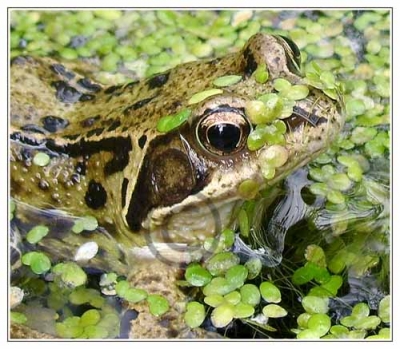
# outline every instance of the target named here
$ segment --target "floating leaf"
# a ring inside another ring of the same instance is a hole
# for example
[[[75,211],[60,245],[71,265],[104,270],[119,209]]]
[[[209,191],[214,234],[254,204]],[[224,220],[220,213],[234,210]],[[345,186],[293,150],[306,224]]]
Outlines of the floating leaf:
[[[116,284],[115,288],[117,295],[123,298],[130,287],[129,282],[125,280],[121,280]]]
[[[49,233],[49,228],[45,226],[41,225],[37,225],[39,226],[36,226],[29,231],[26,237],[27,241],[32,244],[34,244],[38,242]]]
[[[219,294],[211,294],[210,296],[206,296],[204,299],[204,303],[205,303],[210,306],[215,308],[216,307],[223,303],[225,300],[223,296]]]
[[[259,183],[254,180],[250,179],[247,179],[240,183],[239,187],[238,188],[238,192],[241,197],[248,200],[252,199],[258,194],[259,190]]]
[[[261,271],[262,267],[262,263],[260,259],[258,258],[252,257],[254,258],[251,258],[246,262],[244,266],[248,269],[248,279],[251,280],[257,277]]]
[[[210,282],[212,278],[212,276],[209,271],[204,268],[198,264],[192,264],[187,267],[187,268],[185,272],[185,278],[192,286],[196,286],[199,287],[204,286]]]
[[[248,273],[248,271],[246,267],[242,265],[237,265],[232,267],[226,272],[226,273],[225,277],[230,284],[236,288],[238,288],[242,286],[247,277]]]
[[[212,279],[210,283],[206,285],[203,289],[203,293],[205,296],[218,295],[224,295],[234,290],[236,288],[230,284],[225,278],[220,277],[216,277]]]
[[[29,252],[23,255],[22,258],[22,263],[26,265],[29,265],[32,271],[36,274],[42,274],[48,271],[51,267],[51,262],[49,258],[43,253],[34,251],[35,252]]]
[[[302,305],[306,312],[312,314],[319,313],[324,314],[322,313],[327,313],[329,309],[328,305],[329,303],[329,298],[321,298],[313,296],[307,296],[302,299]]]
[[[388,295],[381,299],[380,304],[379,302],[378,314],[382,321],[386,323],[390,323],[391,316],[390,309],[390,295]]]
[[[183,124],[189,117],[191,113],[191,109],[185,109],[173,115],[169,115],[161,117],[157,124],[157,131],[162,132],[160,133],[165,133],[169,132]]]
[[[242,76],[238,75],[227,75],[218,78],[213,81],[214,86],[219,87],[225,87],[233,85],[237,83],[241,80],[242,80]]]
[[[169,309],[169,304],[167,299],[162,296],[158,295],[150,295],[147,297],[147,301],[149,305],[149,309],[151,313],[152,314],[156,316],[160,316],[167,312]]]
[[[283,308],[280,306],[276,304],[269,304],[265,306],[264,306],[262,311],[265,316],[272,318],[278,318],[283,317],[287,315],[287,311]]]
[[[240,289],[241,298],[241,302],[247,304],[254,306],[259,305],[261,296],[259,290],[255,285],[251,284],[244,284]]]
[[[123,298],[129,302],[132,303],[136,303],[141,301],[147,298],[147,292],[144,290],[136,288],[130,288],[124,292],[124,294]]]
[[[305,255],[306,260],[312,262],[317,265],[324,268],[326,267],[325,255],[324,250],[320,247],[316,245],[309,245],[306,250]]]
[[[308,328],[318,333],[319,336],[321,337],[326,334],[329,330],[331,326],[331,320],[329,316],[325,314],[314,314],[312,315],[311,315],[308,321]]]
[[[269,75],[267,68],[267,65],[264,63],[258,65],[256,70],[253,72],[252,76],[255,78],[256,82],[262,84],[268,81]]]
[[[89,231],[93,231],[98,228],[98,223],[96,218],[92,216],[84,216],[75,221],[75,222],[72,228],[72,231],[77,234],[80,233],[85,230]]]
[[[238,256],[235,254],[231,252],[222,252],[215,255],[208,260],[206,264],[206,267],[211,274],[211,275],[216,276],[222,275],[230,268],[235,265],[239,264],[240,260]]]
[[[67,262],[63,263],[56,264],[52,269],[53,273],[60,276],[62,281],[68,286],[73,287],[77,287],[82,285],[86,283],[87,279],[87,275],[80,266],[73,262]]]
[[[99,322],[101,317],[99,311],[95,309],[90,309],[83,313],[80,319],[80,325],[84,327],[91,325],[95,325]]]
[[[233,305],[228,303],[223,303],[212,311],[211,316],[211,321],[214,326],[218,328],[224,327],[228,325],[233,319],[235,314],[235,309]]]
[[[11,311],[10,314],[10,319],[12,323],[20,324],[24,324],[27,320],[27,318],[24,314],[19,312]]]
[[[204,305],[201,304],[197,302],[189,302],[186,307],[186,312],[184,316],[185,323],[191,328],[195,328],[200,326],[203,322],[206,316],[205,311]]]
[[[195,104],[200,102],[204,100],[209,97],[219,94],[222,94],[224,91],[220,89],[212,89],[204,91],[195,94],[189,99],[188,104],[189,105]]]
[[[261,295],[265,301],[272,303],[279,303],[281,300],[281,293],[279,289],[273,284],[270,282],[266,281],[261,283],[259,287]]]
[[[252,316],[254,313],[254,307],[248,304],[247,304],[240,302],[241,303],[237,303],[234,308],[234,318],[246,318]]]

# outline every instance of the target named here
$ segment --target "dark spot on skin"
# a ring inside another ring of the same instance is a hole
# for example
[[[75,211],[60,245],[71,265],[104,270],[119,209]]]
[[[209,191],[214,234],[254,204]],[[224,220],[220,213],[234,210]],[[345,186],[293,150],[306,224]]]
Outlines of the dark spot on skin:
[[[138,317],[138,313],[137,311],[132,309],[128,309],[124,314],[121,319],[120,324],[120,331],[119,338],[129,338],[129,337],[131,330],[131,321],[136,319]]]
[[[121,171],[128,165],[129,161],[129,152],[132,148],[132,146],[130,140],[127,142],[121,142],[114,152],[114,157],[108,162],[106,164],[104,168],[104,172],[106,176],[108,176],[120,171]]]
[[[166,72],[168,73],[160,74],[159,74],[149,79],[147,83],[150,89],[161,87],[168,81],[170,72]]]
[[[86,164],[83,162],[78,162],[75,167],[76,174],[77,173],[81,175],[85,175],[86,173]]]
[[[38,146],[44,143],[47,140],[39,140],[35,138],[31,138],[26,135],[21,134],[21,132],[15,132],[10,135],[10,139],[24,144],[34,146]]]
[[[176,338],[178,336],[179,332],[177,330],[173,329],[169,329],[166,334],[167,336],[167,338]]]
[[[140,82],[138,81],[133,81],[125,85],[124,89],[129,89],[135,86]]]
[[[13,65],[23,65],[27,63],[30,58],[31,60],[31,57],[22,56],[18,56],[14,58],[13,58],[10,63],[11,63],[11,67]]]
[[[55,116],[46,116],[40,119],[43,125],[44,129],[52,133],[65,129],[69,124],[68,120]]]
[[[116,91],[120,89],[123,85],[114,85],[112,86],[111,86],[104,90],[104,93],[107,94],[111,94]]]
[[[126,178],[124,178],[123,181],[121,191],[121,204],[122,208],[124,208],[126,203],[126,197],[127,189],[129,182],[130,181]]]
[[[74,73],[69,71],[61,64],[54,64],[50,66],[51,70],[57,74],[58,74],[64,77],[69,80],[73,78],[75,75]]]
[[[128,129],[127,125],[126,127],[125,125],[122,129],[122,132],[126,132]]]
[[[105,204],[107,200],[107,194],[103,186],[99,183],[93,180],[92,179],[89,183],[88,189],[85,195],[85,201],[88,207],[93,209],[97,209],[103,207]]]
[[[67,103],[74,103],[78,101],[82,95],[82,94],[73,87],[69,86],[66,82],[62,81],[56,81],[51,84],[51,85],[56,88],[56,98],[62,102]]]
[[[120,120],[116,119],[118,120],[114,120],[110,126],[109,125],[108,131],[113,131],[118,127],[122,124],[121,123]]]
[[[101,135],[104,131],[104,128],[97,128],[93,129],[87,132],[86,136],[89,138],[95,135],[97,136]]]
[[[143,135],[139,138],[138,143],[139,147],[142,149],[143,149],[145,145],[147,140],[147,136],[145,135]]]
[[[38,186],[41,190],[45,190],[49,189],[49,183],[43,179],[41,179],[38,184]]]
[[[172,104],[172,108],[175,109],[176,109],[182,105],[182,102],[180,101],[174,101]]]
[[[74,140],[78,139],[81,135],[82,134],[70,134],[72,135],[67,135],[63,136],[64,138],[70,140]]]
[[[210,65],[214,65],[218,64],[221,60],[221,58],[217,58],[209,62]]]
[[[81,102],[89,101],[95,99],[95,95],[87,94],[82,94],[80,98],[79,99],[80,103]]]
[[[21,131],[22,130],[26,132],[37,133],[41,134],[45,134],[47,133],[45,129],[37,125],[33,124],[28,124],[21,127]]]
[[[81,126],[85,127],[89,127],[94,126],[92,125],[100,119],[100,115],[96,115],[98,116],[90,117],[82,121],[81,122]]]
[[[139,101],[130,106],[129,106],[123,111],[124,115],[128,115],[131,110],[136,110],[142,107],[147,104],[153,99],[156,97],[154,95],[153,97],[147,98]]]
[[[246,76],[250,76],[257,68],[257,62],[255,61],[253,53],[252,53],[250,48],[248,47],[243,53],[246,64],[244,70]]]
[[[98,92],[101,90],[101,86],[92,82],[90,79],[86,78],[82,78],[77,81],[78,84],[87,90],[91,92],[97,93]]]
[[[33,157],[32,150],[28,149],[22,149],[20,153],[21,156],[24,161],[28,161],[32,159]]]

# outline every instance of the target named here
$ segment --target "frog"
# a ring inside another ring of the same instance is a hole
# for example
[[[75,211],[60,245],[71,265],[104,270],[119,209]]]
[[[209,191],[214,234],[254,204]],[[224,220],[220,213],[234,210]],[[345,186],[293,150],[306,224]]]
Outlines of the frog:
[[[145,79],[117,85],[106,86],[85,75],[85,70],[48,57],[18,56],[11,61],[10,76],[10,159],[11,195],[15,201],[25,203],[41,210],[60,210],[72,216],[93,215],[110,234],[98,244],[107,254],[105,269],[127,274],[131,285],[153,292],[158,289],[174,305],[164,318],[154,318],[144,305],[129,305],[140,314],[132,323],[132,338],[200,338],[208,334],[186,328],[183,320],[184,304],[187,297],[173,282],[182,277],[183,266],[193,261],[193,251],[201,251],[205,240],[219,235],[223,229],[237,227],[237,210],[246,199],[238,188],[246,181],[254,182],[260,190],[273,188],[291,173],[324,152],[338,135],[344,124],[344,115],[341,101],[333,99],[317,88],[310,86],[308,97],[295,101],[292,115],[280,119],[287,126],[284,135],[287,160],[276,169],[273,177],[265,178],[261,170],[262,162],[271,146],[267,143],[257,150],[249,150],[248,137],[256,127],[247,114],[246,104],[262,95],[276,92],[273,81],[283,78],[293,85],[307,84],[300,71],[301,62],[299,49],[292,40],[284,36],[258,33],[249,38],[242,49],[222,57],[185,63]],[[81,244],[80,235],[73,235],[61,239],[45,237],[39,244],[51,257],[69,259],[73,249]],[[167,132],[159,127],[163,117],[186,115],[186,119]],[[231,75],[241,77],[235,83],[216,88],[215,79]],[[260,83],[254,76],[260,65],[268,71],[268,80]],[[40,153],[47,154],[48,163],[37,165],[34,158]],[[213,91],[203,98],[193,98],[205,91]]]

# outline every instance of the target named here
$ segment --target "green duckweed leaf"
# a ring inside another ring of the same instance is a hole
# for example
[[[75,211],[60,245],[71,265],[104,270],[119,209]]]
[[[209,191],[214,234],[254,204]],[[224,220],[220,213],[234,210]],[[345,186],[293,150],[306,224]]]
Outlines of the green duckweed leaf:
[[[227,303],[223,303],[213,310],[211,314],[211,321],[214,326],[218,328],[224,327],[228,325],[233,319],[235,314],[235,307],[231,304]]]
[[[123,298],[130,287],[129,282],[125,280],[121,280],[116,284],[115,288],[117,295]]]
[[[39,226],[36,226],[29,231],[26,237],[27,241],[32,244],[34,244],[38,242],[49,233],[49,228],[45,226],[41,225],[37,225]]]
[[[225,278],[221,277],[216,277],[212,279],[210,283],[206,285],[203,289],[203,293],[205,296],[218,295],[224,295],[234,290],[236,288],[230,284]]]
[[[237,288],[241,287],[244,283],[248,275],[248,270],[245,266],[241,265],[237,265],[232,267],[226,272],[226,273],[225,277],[230,284],[236,288]]]
[[[98,227],[98,222],[96,218],[92,216],[85,216],[76,220],[72,228],[72,231],[77,234],[78,234],[85,230],[88,231],[93,231],[97,229]]]
[[[259,289],[260,289],[260,293],[264,300],[270,303],[279,303],[281,300],[281,293],[279,289],[273,284],[271,282],[265,281],[260,284]]]
[[[257,277],[261,271],[262,267],[262,263],[260,259],[258,258],[253,258],[255,257],[251,258],[243,265],[248,269],[248,279],[251,280]]]
[[[329,316],[325,314],[312,314],[308,321],[308,328],[316,332],[317,332],[320,337],[325,335],[329,330],[331,326],[331,320]]]
[[[132,303],[136,303],[141,301],[147,298],[148,296],[146,291],[141,289],[135,288],[130,288],[124,292],[124,294],[123,298],[129,302]]]
[[[302,305],[306,312],[310,314],[320,313],[321,314],[327,313],[329,309],[328,305],[329,301],[329,298],[321,298],[313,296],[305,296],[302,300]]]
[[[206,314],[205,313],[205,306],[197,302],[189,302],[186,307],[186,312],[184,316],[185,323],[191,328],[195,328],[200,326],[203,322],[205,318]]]
[[[260,303],[260,299],[261,297],[259,289],[255,285],[251,284],[245,284],[240,288],[241,300],[242,303],[248,304],[252,306],[256,306]]]
[[[262,84],[268,81],[269,75],[266,64],[264,63],[265,64],[260,64],[258,65],[256,70],[252,74],[256,81],[258,83]]]
[[[259,190],[259,183],[254,180],[250,179],[247,179],[240,183],[239,187],[238,188],[238,192],[241,197],[248,200],[252,199],[258,194]]]
[[[86,326],[83,332],[83,336],[88,339],[104,339],[109,337],[109,333],[107,329],[106,328],[93,325]]]
[[[253,306],[240,302],[236,304],[234,308],[234,318],[245,318],[249,317],[253,315],[255,311]]]
[[[219,294],[213,294],[209,296],[206,296],[204,299],[204,303],[214,308],[218,306],[224,302],[225,300],[223,296]]]
[[[390,309],[390,295],[387,295],[380,301],[378,310],[378,314],[382,321],[382,322],[389,323],[390,323],[391,316]]]
[[[209,271],[204,268],[198,264],[192,264],[187,267],[187,268],[185,272],[185,278],[192,286],[196,286],[199,287],[204,286],[210,282],[212,278],[212,276]]]
[[[173,115],[169,115],[161,117],[157,124],[157,131],[162,133],[166,133],[171,131],[175,129],[184,123],[188,119],[191,114],[191,110],[189,109],[185,109],[178,112],[179,113]]]
[[[85,284],[87,280],[87,275],[79,265],[73,262],[67,262],[63,263],[56,264],[52,269],[53,273],[60,276],[62,281],[69,287],[77,287]]]
[[[162,296],[158,295],[149,295],[147,298],[147,303],[148,301],[150,313],[156,316],[160,316],[166,313],[169,309],[169,304],[167,299]]]
[[[83,313],[80,319],[80,325],[84,327],[91,325],[96,325],[100,320],[101,316],[99,311],[95,309],[90,309]]]
[[[287,315],[287,311],[283,308],[280,306],[276,304],[269,304],[265,306],[264,306],[262,311],[265,316],[271,318],[278,318],[283,317]]]
[[[188,104],[189,105],[195,104],[200,102],[204,100],[209,97],[219,94],[223,94],[221,93],[225,92],[221,89],[209,89],[211,90],[206,90],[195,94],[189,99]]]
[[[10,319],[12,323],[19,324],[24,324],[27,320],[27,318],[23,313],[12,311],[10,313]]]
[[[34,273],[39,275],[44,273],[48,271],[51,267],[51,262],[49,258],[43,253],[33,251],[35,252],[29,252],[23,255],[22,258],[22,263],[26,265],[29,265],[31,269]]]
[[[211,275],[216,276],[222,275],[230,268],[235,265],[239,264],[240,260],[238,256],[235,254],[231,252],[222,252],[213,256],[207,261],[206,266],[206,267],[211,274]]]
[[[237,83],[242,80],[242,76],[238,75],[228,75],[217,78],[213,82],[214,86],[219,87],[225,87],[233,85]]]

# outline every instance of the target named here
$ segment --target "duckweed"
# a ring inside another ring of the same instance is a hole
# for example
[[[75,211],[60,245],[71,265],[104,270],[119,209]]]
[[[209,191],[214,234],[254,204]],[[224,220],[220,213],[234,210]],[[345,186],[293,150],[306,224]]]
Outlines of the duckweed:
[[[252,199],[258,194],[260,185],[256,181],[251,179],[247,179],[242,182],[241,183],[238,188],[238,192],[241,197],[245,199]]]
[[[329,300],[328,298],[322,298],[314,296],[305,296],[302,300],[302,305],[306,312],[310,314],[324,314],[328,312],[329,308],[328,306]]]
[[[236,318],[241,318],[239,319],[247,318],[253,315],[255,311],[254,307],[248,304],[245,304],[240,302],[236,304],[234,308],[234,313],[233,317]]]
[[[235,265],[228,269],[225,275],[225,277],[230,284],[236,288],[237,288],[241,287],[244,283],[248,275],[248,270],[245,266],[241,265]]]
[[[158,295],[149,295],[147,298],[147,303],[148,301],[150,313],[157,317],[162,315],[166,313],[169,309],[169,304],[167,299],[162,296]]]
[[[382,321],[382,322],[386,323],[390,323],[391,314],[390,311],[390,297],[391,296],[387,295],[380,301],[378,310],[378,314]]]
[[[276,304],[269,304],[265,306],[264,306],[262,310],[263,314],[267,317],[272,318],[279,318],[284,317],[288,314],[286,310],[280,306]]]
[[[19,324],[24,324],[27,320],[27,316],[26,318],[25,314],[19,312],[11,311],[10,314],[10,319],[12,323]]]
[[[186,122],[189,117],[191,114],[191,110],[189,109],[185,109],[173,115],[170,115],[164,116],[158,121],[157,126],[157,131],[161,132],[162,133],[166,133],[171,131],[177,128],[185,122]]]
[[[256,67],[258,68],[253,72],[253,76],[257,83],[263,84],[264,83],[268,81],[269,75],[268,70],[266,64],[260,64]]]
[[[40,252],[32,251],[34,252],[29,252],[23,255],[22,258],[22,262],[24,265],[28,265],[35,274],[42,274],[50,270],[51,266],[51,262],[49,258],[48,258],[46,254]]]
[[[258,305],[260,303],[261,295],[259,290],[258,287],[252,284],[244,284],[240,289],[241,299],[242,303],[254,306]]]
[[[85,216],[76,220],[71,230],[75,233],[78,234],[85,230],[89,231],[93,231],[97,229],[98,225],[97,219],[95,217],[91,216]]]
[[[141,289],[135,288],[129,288],[129,289],[125,291],[123,298],[129,302],[132,303],[136,303],[141,301],[147,298],[148,296],[147,292]]]
[[[45,226],[41,225],[37,225],[39,226],[36,226],[29,231],[26,237],[27,241],[32,244],[36,244],[37,243],[44,237],[48,234],[49,230],[49,228]]]
[[[260,274],[262,267],[262,263],[260,259],[258,258],[253,258],[255,257],[251,258],[243,265],[248,269],[248,279],[251,280],[255,278]]]
[[[190,105],[198,103],[210,97],[218,94],[222,94],[224,91],[221,89],[212,89],[204,91],[194,94],[188,101],[188,105]]]
[[[185,323],[191,328],[195,328],[200,326],[203,322],[206,316],[205,309],[204,305],[201,304],[197,302],[193,301],[194,302],[189,302],[186,306],[186,312],[184,316]]]
[[[242,80],[242,76],[238,75],[228,75],[217,78],[213,81],[213,85],[217,87],[227,87],[235,84],[241,81]]]
[[[209,271],[204,268],[198,264],[191,264],[186,268],[185,275],[185,279],[193,286],[197,286],[199,287],[204,286],[210,282],[212,278],[212,276]]]
[[[213,325],[214,326],[218,328],[224,327],[228,325],[233,319],[235,314],[235,308],[232,304],[228,303],[223,303],[214,309],[211,314],[211,321]]]
[[[259,287],[262,298],[266,301],[270,303],[279,303],[281,300],[281,295],[280,291],[275,285],[270,282],[266,281],[265,281],[261,283]]]
[[[214,276],[218,276],[222,275],[230,268],[235,265],[239,264],[239,257],[235,254],[231,252],[222,252],[213,256],[207,261],[206,266],[206,267],[213,277]]]
[[[55,275],[59,276],[61,281],[68,287],[74,288],[83,285],[87,282],[87,275],[79,265],[73,262],[67,262],[63,263],[60,263],[52,267],[52,271]]]

